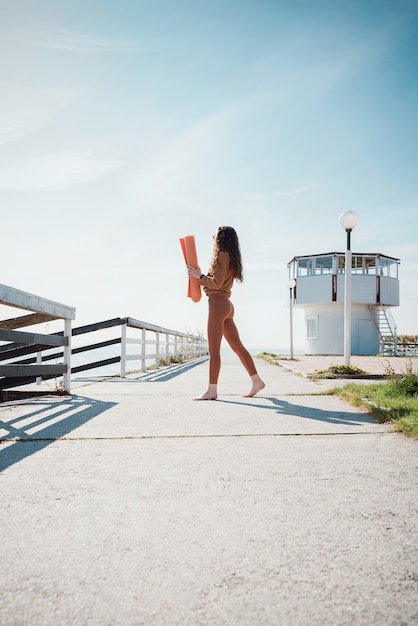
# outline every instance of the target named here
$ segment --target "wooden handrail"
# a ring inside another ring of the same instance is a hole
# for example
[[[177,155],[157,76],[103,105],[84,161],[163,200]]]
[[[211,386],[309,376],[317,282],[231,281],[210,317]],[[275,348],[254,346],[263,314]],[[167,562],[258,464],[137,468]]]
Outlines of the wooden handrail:
[[[14,307],[20,310],[30,311],[32,313],[0,322],[0,341],[8,342],[7,346],[2,346],[1,354],[3,359],[8,359],[18,351],[27,354],[35,352],[39,354],[41,349],[59,346],[63,346],[63,362],[52,365],[43,365],[38,362],[34,364],[10,363],[0,366],[0,390],[20,383],[25,385],[27,380],[41,376],[49,378],[63,375],[65,391],[70,392],[71,380],[71,321],[75,319],[77,309],[6,285],[0,284],[0,304]],[[61,336],[18,331],[17,328],[33,325],[46,321],[60,319],[64,321],[64,330]]]
[[[156,369],[160,367],[161,360],[168,364],[172,359],[175,361],[181,358],[197,358],[207,354],[207,343],[203,337],[166,328],[129,317],[119,317],[78,327],[71,329],[71,336],[79,336],[116,327],[121,327],[121,336],[73,348],[69,356],[121,344],[120,356],[114,356],[78,365],[66,371],[69,375],[113,364],[120,363],[120,375],[126,376],[126,361],[131,360],[141,361],[141,369],[146,370],[146,361],[154,360]],[[54,332],[48,335],[11,330],[28,324],[28,319],[38,319],[40,323],[46,319],[30,315],[0,322],[0,339],[11,342],[0,347],[0,361],[13,359],[36,353],[36,357],[24,359],[4,366],[0,365],[0,376],[8,374],[9,378],[0,380],[0,389],[34,382],[37,375],[45,379],[52,378],[62,374],[65,369],[62,364],[44,365],[46,361],[63,359],[63,350],[51,353],[51,347],[64,346],[64,350],[68,350],[71,342],[65,331]],[[127,354],[127,347],[129,343],[140,345],[140,353],[136,355]],[[126,337],[126,329],[141,330],[140,339]],[[155,351],[151,354],[146,350],[147,346],[155,346]],[[151,339],[146,336],[147,331],[154,334]],[[41,355],[41,352],[47,350],[47,354]],[[21,374],[18,379],[11,378]]]

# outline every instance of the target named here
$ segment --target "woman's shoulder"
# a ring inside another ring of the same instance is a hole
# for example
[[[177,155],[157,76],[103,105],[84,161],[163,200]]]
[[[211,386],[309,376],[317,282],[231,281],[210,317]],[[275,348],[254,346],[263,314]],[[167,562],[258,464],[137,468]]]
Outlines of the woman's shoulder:
[[[230,263],[230,256],[228,252],[229,251],[220,250],[218,253],[217,258],[217,262],[218,266],[224,268],[228,268]]]

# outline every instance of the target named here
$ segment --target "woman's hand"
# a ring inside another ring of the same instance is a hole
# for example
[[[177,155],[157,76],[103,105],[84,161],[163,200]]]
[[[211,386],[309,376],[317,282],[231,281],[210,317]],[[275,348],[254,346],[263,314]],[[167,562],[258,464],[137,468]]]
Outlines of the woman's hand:
[[[193,266],[189,264],[187,266],[187,270],[189,277],[200,278],[201,274],[202,274],[201,269],[199,266]]]

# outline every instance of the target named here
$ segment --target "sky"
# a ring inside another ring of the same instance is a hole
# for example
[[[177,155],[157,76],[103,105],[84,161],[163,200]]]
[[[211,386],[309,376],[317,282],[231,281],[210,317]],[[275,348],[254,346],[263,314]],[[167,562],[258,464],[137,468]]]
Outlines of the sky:
[[[208,269],[212,251],[212,236],[220,225],[234,226],[240,239],[245,281],[234,284],[232,296],[241,337],[248,347],[270,350],[289,346],[288,263],[294,256],[344,251],[346,236],[338,221],[342,211],[355,210],[360,220],[352,235],[352,252],[380,253],[400,259],[400,306],[392,310],[400,334],[418,334],[418,6],[415,0],[359,0],[352,1],[316,0],[0,0],[0,167],[1,283],[77,308],[76,326],[125,315],[175,330],[206,334],[207,298],[195,304],[187,296],[187,278],[179,238],[194,234],[202,273]],[[294,345],[303,349],[305,336],[303,311],[295,310]]]

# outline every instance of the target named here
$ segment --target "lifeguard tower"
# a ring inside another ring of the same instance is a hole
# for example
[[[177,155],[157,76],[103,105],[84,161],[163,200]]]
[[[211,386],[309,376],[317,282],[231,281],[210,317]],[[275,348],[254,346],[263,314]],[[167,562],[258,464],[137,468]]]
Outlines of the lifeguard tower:
[[[305,345],[305,355],[344,355],[344,308],[345,252],[331,252],[329,253],[295,257],[288,263],[289,279],[294,279],[295,285],[291,290],[292,305],[304,309],[306,330]],[[357,253],[351,255],[351,335],[351,354],[356,355],[397,354],[397,331],[390,307],[399,306],[399,285],[398,272],[400,260],[383,254]]]

